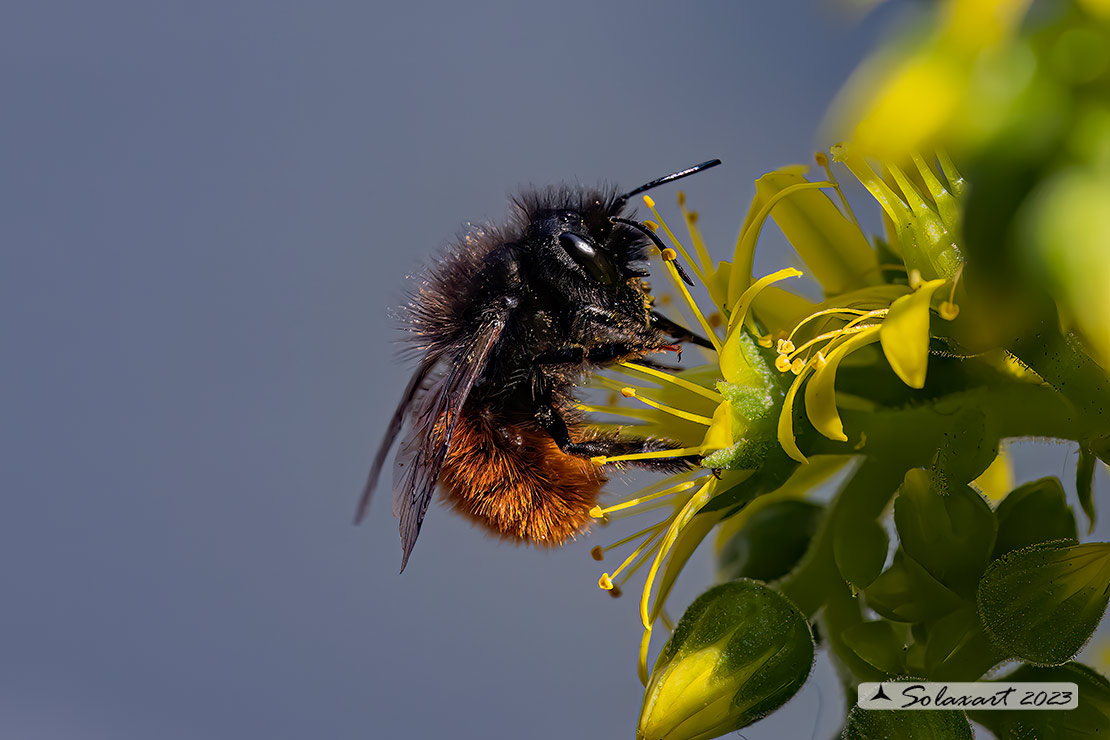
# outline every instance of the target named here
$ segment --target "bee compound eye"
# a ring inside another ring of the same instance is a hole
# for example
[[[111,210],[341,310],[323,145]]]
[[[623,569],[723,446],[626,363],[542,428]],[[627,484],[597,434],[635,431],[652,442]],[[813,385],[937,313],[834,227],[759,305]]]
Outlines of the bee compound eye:
[[[559,236],[559,241],[564,250],[594,279],[606,285],[614,285],[619,279],[619,274],[615,267],[606,255],[588,241],[584,236],[571,232],[565,232]]]

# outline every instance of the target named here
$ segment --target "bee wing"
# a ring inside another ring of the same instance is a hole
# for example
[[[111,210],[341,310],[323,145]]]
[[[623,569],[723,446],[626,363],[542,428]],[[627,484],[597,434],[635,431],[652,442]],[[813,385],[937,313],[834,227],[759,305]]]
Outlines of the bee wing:
[[[474,383],[485,368],[490,353],[505,325],[504,316],[498,316],[485,321],[476,334],[469,350],[455,366],[443,374],[421,399],[413,427],[406,436],[398,453],[394,487],[393,512],[400,520],[400,536],[403,550],[402,573],[417,537],[449,449],[455,425]]]
[[[393,442],[403,426],[410,407],[424,381],[435,365],[434,361],[425,359],[418,368],[406,388],[390,422],[373,462],[356,511],[354,522],[358,524],[363,520],[368,512],[370,501],[386,458]]]

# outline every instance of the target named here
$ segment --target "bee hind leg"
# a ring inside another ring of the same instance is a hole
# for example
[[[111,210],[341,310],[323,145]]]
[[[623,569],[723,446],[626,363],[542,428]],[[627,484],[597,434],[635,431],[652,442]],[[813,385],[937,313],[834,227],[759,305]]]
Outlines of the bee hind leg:
[[[668,439],[647,439],[614,435],[599,435],[576,442],[572,441],[565,421],[557,409],[548,402],[537,407],[535,417],[540,426],[549,434],[564,453],[582,458],[615,457],[678,449],[678,445]],[[698,456],[685,455],[676,457],[629,460],[622,463],[660,472],[680,472],[697,466],[701,460]]]

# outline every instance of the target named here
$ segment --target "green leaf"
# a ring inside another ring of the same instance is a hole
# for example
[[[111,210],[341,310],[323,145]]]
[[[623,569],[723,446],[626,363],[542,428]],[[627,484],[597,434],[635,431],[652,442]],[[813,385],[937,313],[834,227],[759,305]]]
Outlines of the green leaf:
[[[926,627],[924,662],[924,673],[930,680],[969,681],[978,679],[988,670],[1006,657],[987,637],[981,625],[974,605],[969,604],[964,607],[941,618]]]
[[[1076,472],[1076,485],[1079,501],[1089,521],[1088,535],[1094,530],[1096,519],[1096,513],[1093,490],[1096,457],[1090,446],[1082,442],[1079,447],[1079,455]]]
[[[966,602],[934,578],[920,565],[899,548],[894,557],[892,565],[864,590],[867,605],[883,616],[894,621],[915,623],[940,617],[962,607]]]
[[[1110,543],[1074,544],[1066,540],[1039,544],[1012,552],[993,562],[983,577],[978,590],[979,614],[989,637],[1009,654],[1035,664],[1056,665],[1067,662],[1085,645],[1104,614],[1110,595]]]
[[[942,583],[956,593],[970,598],[974,595],[979,579],[990,560],[995,540],[997,524],[989,506],[980,495],[965,485],[953,487],[946,495],[938,492],[933,480],[924,470],[916,469],[908,472],[895,502],[894,515],[903,550]]]
[[[906,670],[904,659],[906,647],[904,641],[897,633],[893,624],[884,620],[857,623],[842,632],[843,642],[864,661],[885,673],[892,676],[904,674]]]
[[[934,471],[944,487],[955,487],[969,483],[979,477],[997,457],[999,448],[998,434],[988,426],[988,420],[982,409],[965,402],[965,408],[960,410],[947,422],[943,444],[937,452]]]
[[[837,527],[834,533],[833,550],[837,567],[844,579],[858,589],[866,588],[878,577],[882,570],[888,553],[889,541],[886,531],[875,519],[852,521],[844,526]]]
[[[998,522],[998,534],[992,557],[997,558],[1009,552],[1042,542],[1077,538],[1075,518],[1066,501],[1066,494],[1058,479],[1051,476],[1020,486],[1009,493],[994,512]]]
[[[773,581],[783,576],[791,570],[805,552],[825,510],[822,505],[800,500],[784,500],[768,504],[753,514],[740,530],[722,547],[718,557],[718,579],[724,581],[745,577],[763,581]]]
[[[1015,710],[971,711],[969,717],[985,727],[1001,740],[1023,740],[1027,738],[1093,738],[1110,736],[1110,681],[1090,668],[1080,663],[1070,663],[1056,667],[1040,667],[1025,665],[998,680],[1002,682],[1068,682],[1077,684],[1079,692],[1079,706],[1071,710]]]
[[[933,710],[929,711],[883,710],[862,710],[858,706],[852,708],[841,740],[973,740],[974,733],[965,713],[957,711]]]

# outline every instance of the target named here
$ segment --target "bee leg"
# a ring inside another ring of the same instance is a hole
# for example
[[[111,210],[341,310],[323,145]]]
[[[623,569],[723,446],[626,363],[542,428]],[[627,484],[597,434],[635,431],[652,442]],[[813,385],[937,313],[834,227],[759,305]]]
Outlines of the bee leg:
[[[586,354],[584,348],[579,346],[571,346],[545,352],[535,357],[533,361],[537,365],[581,364],[584,362]]]
[[[550,399],[543,399],[536,407],[535,417],[540,426],[549,434],[564,453],[584,458],[611,457],[675,449],[676,445],[668,440],[610,436],[604,436],[577,442],[571,442],[568,428],[565,421],[557,409],[551,404]],[[627,461],[632,465],[662,472],[679,472],[696,466],[700,460],[696,455],[670,458],[657,458]]]
[[[652,311],[652,322],[654,326],[669,336],[680,341],[687,342],[706,348],[712,349],[713,345],[709,340],[697,334],[664,316],[656,311]]]
[[[538,365],[561,364],[580,364],[587,362],[598,364],[606,364],[618,361],[623,358],[641,354],[641,352],[626,344],[618,343],[598,346],[591,349],[587,352],[582,346],[571,346],[545,352],[534,358],[533,362]]]

